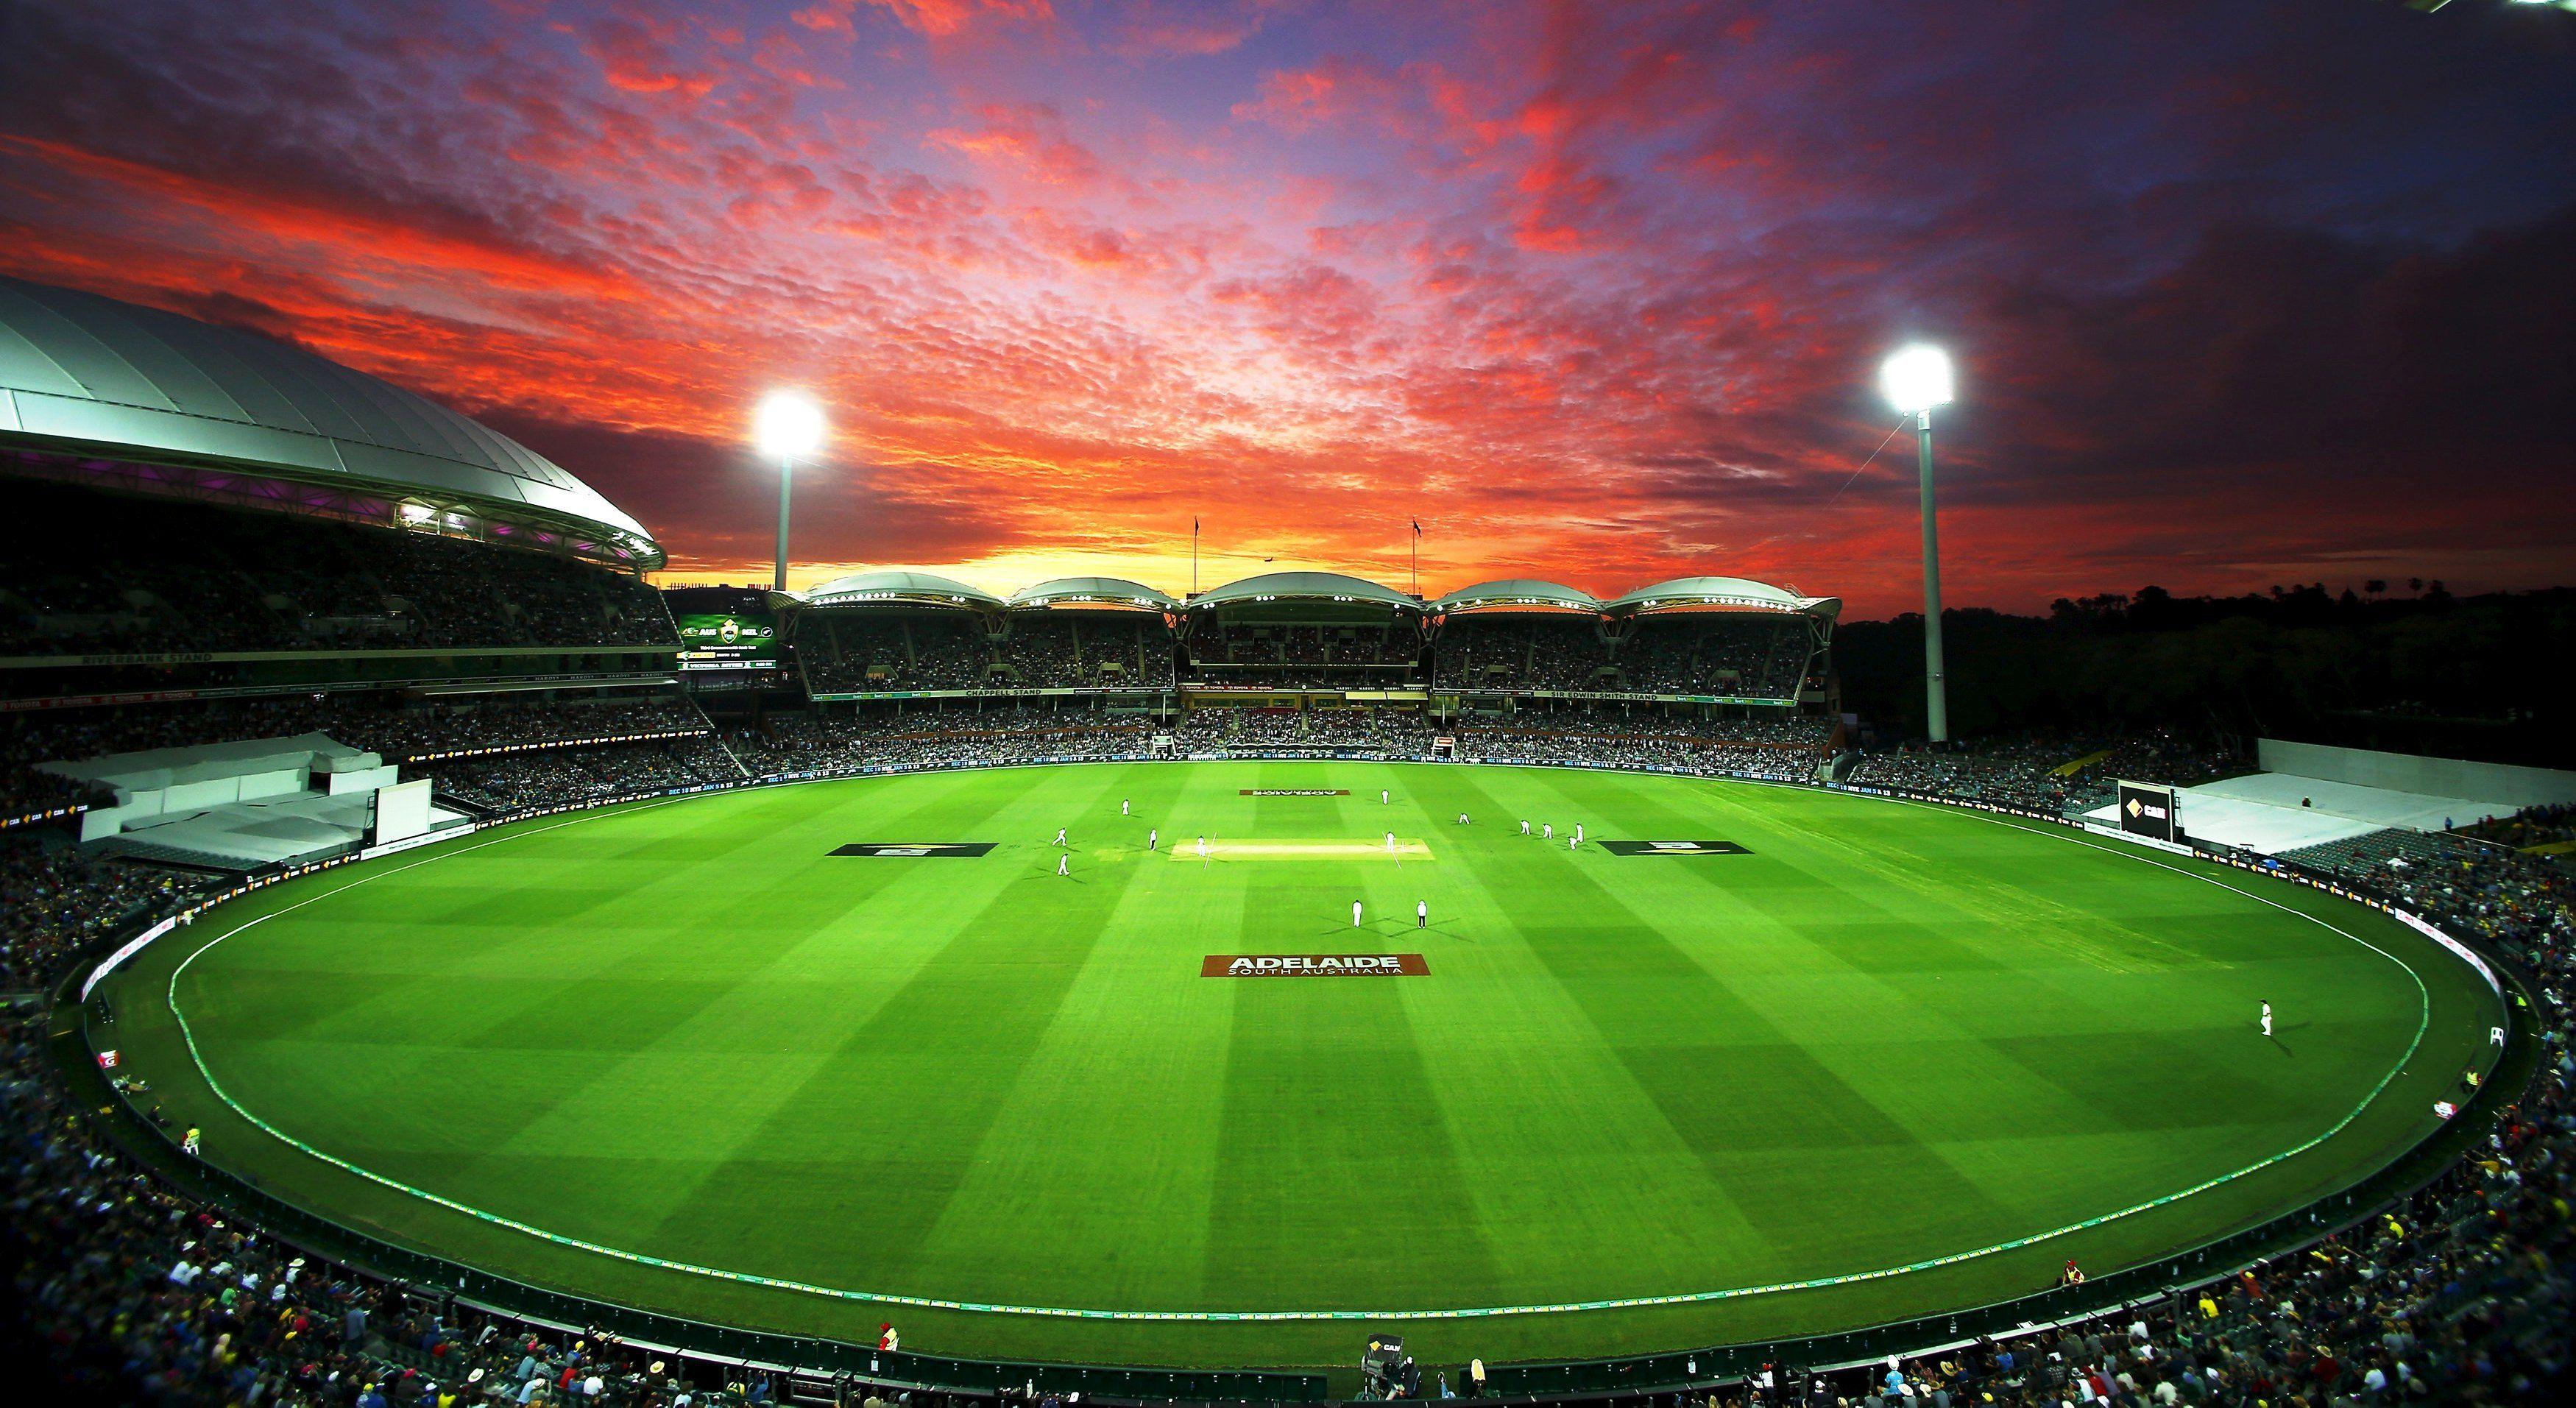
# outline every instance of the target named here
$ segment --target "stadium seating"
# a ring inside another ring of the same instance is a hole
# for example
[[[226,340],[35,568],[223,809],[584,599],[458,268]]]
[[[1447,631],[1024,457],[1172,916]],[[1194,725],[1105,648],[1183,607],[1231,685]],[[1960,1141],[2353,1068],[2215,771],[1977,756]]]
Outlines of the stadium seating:
[[[1073,617],[1024,613],[1012,621],[1001,643],[1002,682],[1013,688],[1170,688],[1174,682],[1174,653],[1169,632],[1157,618],[1140,619],[1132,613],[1095,613]]]
[[[1590,615],[1570,617],[1485,616],[1461,615],[1443,621],[1436,637],[1434,675],[1437,688],[1476,691],[1618,692],[1622,687],[1607,643]]]
[[[1789,616],[1725,612],[1683,613],[1642,616],[1618,645],[1616,661],[1625,690],[1641,693],[1796,699],[1812,645],[1803,620]]]
[[[168,500],[118,497],[57,483],[18,483],[19,501],[0,530],[0,657],[139,652],[312,651],[677,643],[671,622],[656,593],[635,578],[561,557],[414,532]],[[66,522],[114,523],[113,532],[65,535],[50,528]]]
[[[810,692],[820,694],[998,688],[992,643],[980,620],[961,612],[899,612],[808,609],[797,614],[791,637]]]

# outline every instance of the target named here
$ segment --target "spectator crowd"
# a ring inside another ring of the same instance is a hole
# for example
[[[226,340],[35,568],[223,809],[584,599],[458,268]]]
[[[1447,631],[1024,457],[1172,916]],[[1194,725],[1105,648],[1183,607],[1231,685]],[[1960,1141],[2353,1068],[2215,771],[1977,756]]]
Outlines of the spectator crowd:
[[[555,555],[412,531],[150,498],[114,498],[73,486],[32,482],[0,531],[0,656],[170,652],[461,648],[677,643],[674,626],[657,593],[637,577]],[[60,533],[57,524],[113,521],[117,531],[104,536]]]

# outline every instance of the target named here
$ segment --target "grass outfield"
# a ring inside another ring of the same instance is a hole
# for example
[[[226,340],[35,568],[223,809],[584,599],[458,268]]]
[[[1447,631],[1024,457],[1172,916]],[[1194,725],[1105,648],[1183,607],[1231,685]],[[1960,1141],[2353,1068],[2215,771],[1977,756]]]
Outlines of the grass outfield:
[[[179,1123],[202,1123],[209,1157],[353,1226],[530,1280],[699,1318],[863,1339],[889,1317],[926,1353],[1181,1365],[1343,1364],[1364,1335],[1349,1321],[1080,1320],[892,1306],[641,1264],[530,1235],[354,1175],[275,1136],[413,1189],[579,1242],[739,1275],[962,1302],[1152,1312],[1421,1311],[1629,1299],[1756,1287],[1905,1266],[2098,1218],[2332,1139],[2181,1200],[2031,1246],[1888,1278],[1666,1306],[1409,1323],[1425,1361],[1581,1357],[1833,1329],[2031,1291],[2071,1255],[2096,1273],[2186,1246],[2349,1183],[2419,1139],[2460,1070],[2484,1057],[2492,999],[2466,967],[2387,918],[2319,893],[1980,814],[1790,788],[1568,770],[1349,763],[1172,763],[973,771],[769,788],[546,819],[260,891],[150,948],[116,979],[116,1044]],[[1422,953],[1423,977],[1202,978],[1207,954]],[[1605,840],[1727,840],[1746,854],[1624,855],[1519,837],[1519,817]],[[858,843],[995,842],[984,856],[834,855]],[[1072,875],[1056,877],[1055,828],[1071,830]],[[1148,826],[1185,856],[1148,855]]]

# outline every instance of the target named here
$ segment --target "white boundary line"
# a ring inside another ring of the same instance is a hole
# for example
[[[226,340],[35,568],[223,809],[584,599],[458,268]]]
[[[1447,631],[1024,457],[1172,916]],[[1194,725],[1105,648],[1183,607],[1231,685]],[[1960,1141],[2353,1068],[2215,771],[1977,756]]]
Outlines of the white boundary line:
[[[2324,1131],[2297,1146],[2184,1189],[2088,1219],[1996,1244],[1898,1266],[1791,1282],[1704,1291],[1577,1302],[1443,1309],[1239,1311],[1122,1310],[968,1302],[934,1297],[846,1289],[668,1260],[560,1234],[407,1185],[307,1144],[255,1115],[226,1092],[210,1071],[177,998],[178,980],[192,963],[216,945],[265,921],[372,880],[453,856],[576,824],[749,788],[729,788],[596,808],[544,826],[511,832],[365,875],[244,922],[208,940],[173,968],[165,997],[194,1064],[210,1090],[242,1119],[287,1146],[354,1176],[457,1213],[553,1244],[656,1269],[849,1301],[995,1314],[1135,1321],[1298,1321],[1464,1319],[1638,1308],[1721,1301],[1787,1291],[1818,1289],[1882,1279],[1974,1260],[2066,1236],[2180,1201],[2297,1157],[2335,1137],[2367,1111],[2414,1057],[2431,1026],[2430,995],[2420,973],[2384,949],[2320,917],[2183,867],[2056,829],[2021,825],[1971,807],[1953,807],[1906,797],[1785,783],[1606,768],[1575,769],[1706,782],[1743,782],[1902,804],[1939,813],[1961,815],[2127,857],[2212,884],[2310,922],[2372,950],[2405,972],[2419,989],[2419,1025],[2406,1051],[2360,1103]],[[816,782],[913,775],[907,772],[793,780]]]

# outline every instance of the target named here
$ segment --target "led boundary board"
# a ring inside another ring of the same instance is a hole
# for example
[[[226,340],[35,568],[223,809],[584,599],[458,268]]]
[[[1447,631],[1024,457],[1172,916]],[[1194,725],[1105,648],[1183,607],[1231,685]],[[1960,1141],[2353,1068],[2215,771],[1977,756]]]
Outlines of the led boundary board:
[[[2123,781],[2118,782],[2118,823],[2121,831],[2171,844],[2182,844],[2184,834],[2179,822],[2179,793],[2171,786]]]
[[[778,662],[777,631],[773,616],[765,612],[676,614],[674,621],[682,647],[678,659],[682,670],[706,670],[775,667]]]

